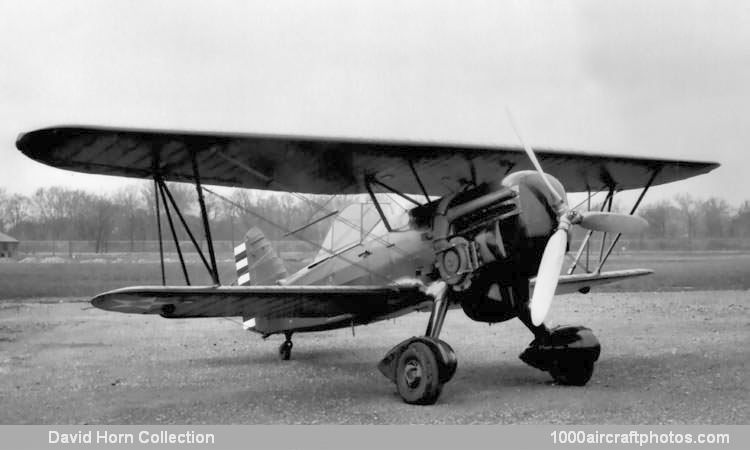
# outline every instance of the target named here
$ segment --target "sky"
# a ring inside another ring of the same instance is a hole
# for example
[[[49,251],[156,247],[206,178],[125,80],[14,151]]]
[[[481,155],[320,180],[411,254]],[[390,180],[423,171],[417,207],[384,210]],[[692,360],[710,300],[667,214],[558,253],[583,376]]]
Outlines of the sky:
[[[215,131],[296,134],[492,144],[518,144],[504,110],[510,107],[531,145],[617,154],[715,161],[723,166],[708,175],[651,190],[652,200],[687,192],[699,198],[719,195],[735,206],[750,196],[750,180],[746,168],[750,128],[750,3],[745,0],[640,0],[422,1],[282,0],[264,1],[6,0],[0,3],[0,188],[27,194],[40,187],[59,185],[107,193],[131,182],[126,179],[73,173],[44,166],[23,156],[14,146],[18,133],[52,125],[97,125]]]

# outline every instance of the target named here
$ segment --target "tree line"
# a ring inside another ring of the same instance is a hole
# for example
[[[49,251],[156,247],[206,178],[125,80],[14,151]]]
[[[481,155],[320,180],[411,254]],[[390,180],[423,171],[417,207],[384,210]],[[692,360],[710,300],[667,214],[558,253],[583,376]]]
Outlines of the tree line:
[[[733,237],[738,238],[745,238],[750,237],[750,201],[743,201],[738,208],[732,208],[725,200],[715,197],[700,199],[687,194],[679,194],[672,199],[659,201],[645,205],[640,209],[639,214],[650,223],[644,235],[648,238],[669,239],[684,239],[689,242],[695,239],[709,239]]]
[[[106,241],[129,241],[132,250],[136,242],[157,239],[154,183],[137,182],[107,195],[62,187],[41,187],[28,196],[0,189],[0,230],[20,240],[92,241],[96,252],[106,251]],[[291,232],[323,216],[330,211],[340,209],[350,203],[364,200],[359,196],[297,196],[289,194],[271,194],[255,190],[233,189],[224,200],[207,192],[205,198],[213,240],[238,241],[250,226],[259,226],[271,240],[295,239]],[[677,242],[689,247],[696,240],[750,237],[750,200],[734,209],[725,200],[715,197],[700,199],[686,193],[670,198],[642,205],[638,213],[651,224],[642,236],[629,242],[660,241]],[[203,239],[201,218],[197,205],[197,194],[192,184],[168,183],[170,192],[188,224],[198,239]],[[329,219],[316,223],[295,234],[306,240],[320,243],[331,223]],[[162,204],[162,233],[165,240],[172,239]],[[180,240],[188,239],[172,209],[173,219]]]
[[[22,241],[93,241],[96,253],[106,251],[106,241],[129,241],[131,252],[137,242],[159,239],[156,221],[156,190],[153,183],[140,182],[128,185],[112,193],[104,194],[56,186],[37,189],[32,195],[13,194],[0,187],[0,230]],[[289,233],[332,210],[339,209],[356,200],[353,196],[295,196],[287,194],[271,194],[255,190],[233,189],[224,199],[204,191],[205,202],[213,240],[238,241],[251,226],[259,226],[270,240],[293,239]],[[166,183],[178,208],[197,240],[204,240],[201,217],[195,187],[180,183]],[[302,230],[303,238],[321,242],[331,221],[322,221]],[[179,240],[189,239],[172,205],[167,202]],[[163,240],[172,240],[164,204],[159,202]]]

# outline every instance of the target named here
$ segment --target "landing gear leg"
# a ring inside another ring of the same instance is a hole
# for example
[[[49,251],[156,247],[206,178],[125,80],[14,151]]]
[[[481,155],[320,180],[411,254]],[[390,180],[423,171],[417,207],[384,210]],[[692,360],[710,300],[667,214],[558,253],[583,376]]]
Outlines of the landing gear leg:
[[[534,334],[535,338],[528,347],[519,357],[524,362],[538,369],[548,372],[558,384],[582,386],[588,382],[593,374],[594,364],[600,355],[601,347],[599,342],[590,329],[582,326],[568,326],[549,329],[543,324],[539,326],[534,326],[528,313],[519,313],[519,318]]]
[[[279,350],[279,355],[282,360],[289,360],[291,356],[291,351],[293,346],[292,339],[292,332],[285,332],[285,341],[280,345]]]
[[[535,342],[542,344],[548,342],[551,335],[550,329],[543,323],[537,326],[533,324],[528,307],[524,306],[519,310],[518,317],[522,322],[533,334],[535,338]]]
[[[378,367],[383,374],[396,384],[398,393],[406,403],[425,405],[434,404],[440,395],[444,384],[450,380],[455,373],[457,362],[453,349],[446,343],[438,339],[448,308],[447,288],[444,284],[436,295],[431,314],[424,337],[413,337],[399,344],[388,352],[381,362]]]
[[[426,330],[424,335],[426,336],[437,339],[440,333],[448,310],[447,287],[445,287],[442,292],[439,293],[435,299]]]

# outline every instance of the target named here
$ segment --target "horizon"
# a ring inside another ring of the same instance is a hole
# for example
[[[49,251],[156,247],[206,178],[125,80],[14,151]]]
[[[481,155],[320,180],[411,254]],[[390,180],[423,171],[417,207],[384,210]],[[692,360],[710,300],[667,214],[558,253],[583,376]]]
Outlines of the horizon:
[[[8,194],[19,194],[31,200],[35,192],[40,189],[55,188],[61,188],[77,190],[111,199],[121,190],[140,188],[149,188],[153,182],[145,179],[129,179],[125,183],[119,184],[114,189],[101,191],[87,186],[80,187],[57,184],[40,186],[28,193],[13,190],[0,185],[0,193],[3,189]],[[726,202],[727,206],[733,211],[740,209],[744,204],[750,202],[750,192],[745,198],[741,198],[735,203],[724,197],[717,195],[699,195],[688,192],[677,192],[670,195],[662,195],[654,197],[647,193],[636,213],[646,207],[664,201],[674,203],[677,197],[687,194],[694,201],[701,202],[714,198]],[[270,197],[279,197],[288,196],[295,199],[300,195],[308,198],[325,197],[331,197],[321,194],[294,193],[282,191],[251,189],[239,187],[231,187],[211,185],[205,185],[225,195],[235,191],[249,191],[261,198]],[[629,209],[633,200],[638,196],[640,190],[618,191],[614,197],[614,207]],[[568,202],[573,206],[585,201],[588,194],[582,193],[567,193]],[[410,204],[387,192],[380,192],[376,194],[388,196],[389,200],[402,206]],[[592,196],[592,207],[602,198],[603,192]],[[170,185],[177,184],[193,187],[193,183],[179,182],[166,182]],[[367,196],[366,194],[337,195],[341,198]],[[659,188],[654,186],[649,191]]]

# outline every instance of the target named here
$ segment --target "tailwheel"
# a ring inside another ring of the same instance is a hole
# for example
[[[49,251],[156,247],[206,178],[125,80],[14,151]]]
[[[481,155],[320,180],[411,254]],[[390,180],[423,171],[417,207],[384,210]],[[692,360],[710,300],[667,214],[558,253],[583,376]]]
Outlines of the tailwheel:
[[[550,374],[556,382],[563,385],[584,386],[590,379],[594,370],[594,361],[589,359],[577,360],[563,360],[555,360],[549,370]]]
[[[396,376],[397,391],[405,402],[411,404],[427,405],[434,404],[440,395],[443,385],[440,374],[441,368],[432,349],[423,343],[418,341],[410,343],[401,354],[398,360]]]
[[[286,333],[286,340],[280,345],[279,350],[279,355],[282,360],[289,360],[291,357],[291,352],[293,345],[291,338],[291,333]]]

